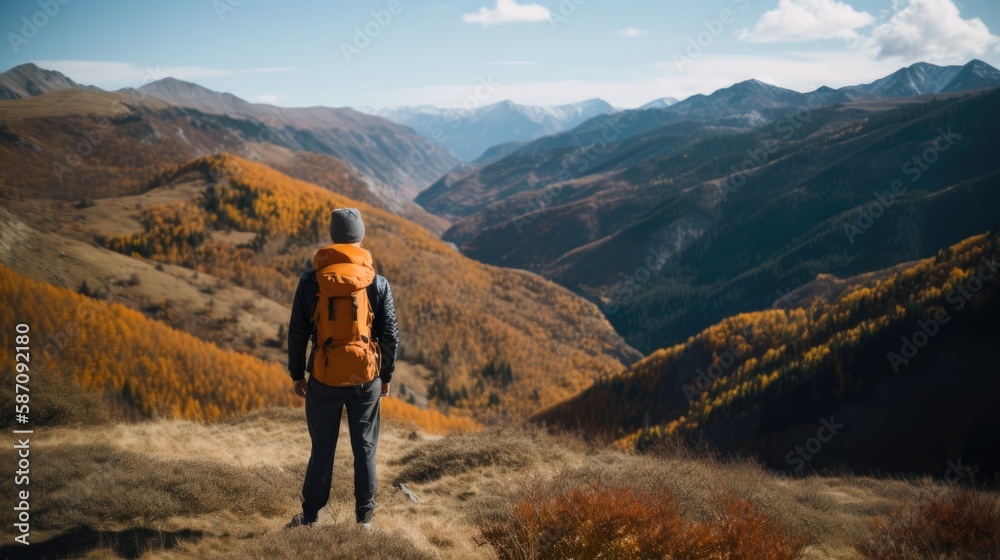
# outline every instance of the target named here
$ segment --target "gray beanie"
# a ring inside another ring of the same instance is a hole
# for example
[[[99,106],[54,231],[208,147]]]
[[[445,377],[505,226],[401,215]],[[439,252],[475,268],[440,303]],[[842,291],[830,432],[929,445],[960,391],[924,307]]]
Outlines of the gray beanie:
[[[336,244],[341,243],[354,243],[363,241],[365,233],[365,227],[359,210],[355,208],[342,208],[333,210],[331,218],[330,232],[332,242]]]

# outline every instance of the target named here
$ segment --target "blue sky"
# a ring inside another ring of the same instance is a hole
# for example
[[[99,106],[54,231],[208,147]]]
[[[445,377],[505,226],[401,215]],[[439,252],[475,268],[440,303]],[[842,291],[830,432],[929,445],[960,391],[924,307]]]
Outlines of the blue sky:
[[[139,85],[169,75],[252,100],[287,106],[376,106],[430,104],[446,107],[481,105],[507,99],[522,103],[557,104],[600,96],[618,107],[634,107],[659,97],[707,93],[751,77],[800,91],[868,82],[919,60],[949,65],[979,58],[1000,68],[1000,1],[987,0],[710,0],[695,2],[583,0],[402,0],[330,1],[308,0],[191,0],[163,1],[5,0],[0,7],[4,43],[0,48],[0,65],[4,69],[27,61],[64,72],[75,80],[109,89]]]

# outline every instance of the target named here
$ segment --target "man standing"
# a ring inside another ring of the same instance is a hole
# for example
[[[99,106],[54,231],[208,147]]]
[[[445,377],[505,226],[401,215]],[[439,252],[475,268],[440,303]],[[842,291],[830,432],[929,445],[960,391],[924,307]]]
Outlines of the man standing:
[[[302,490],[302,512],[293,517],[290,526],[310,525],[316,522],[318,511],[328,503],[331,486],[334,457],[343,411],[346,406],[353,456],[357,524],[370,530],[377,488],[376,453],[380,421],[379,398],[389,393],[399,339],[397,321],[389,283],[383,276],[375,274],[370,253],[359,246],[366,232],[360,211],[352,207],[333,210],[330,229],[332,245],[321,249],[313,260],[313,268],[301,276],[295,295],[288,331],[288,367],[296,394],[305,398],[305,410],[312,447]],[[309,340],[313,343],[307,364],[306,351]]]

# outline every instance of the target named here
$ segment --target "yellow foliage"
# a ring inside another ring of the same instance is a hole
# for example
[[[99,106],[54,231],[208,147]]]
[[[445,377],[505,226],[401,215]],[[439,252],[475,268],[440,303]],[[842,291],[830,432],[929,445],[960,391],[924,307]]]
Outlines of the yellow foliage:
[[[336,207],[355,206],[363,212],[367,233],[364,244],[374,255],[376,269],[390,280],[398,312],[405,359],[422,363],[446,378],[451,391],[465,390],[470,396],[450,404],[485,415],[493,414],[487,405],[490,395],[496,395],[503,413],[521,417],[583,390],[599,377],[620,372],[632,351],[618,338],[594,305],[536,276],[484,265],[466,258],[422,228],[398,216],[282,174],[266,166],[222,153],[192,161],[166,173],[165,177],[189,177],[196,173],[211,179],[198,205],[185,202],[149,208],[142,215],[143,233],[112,238],[107,245],[126,254],[135,251],[153,259],[187,266],[231,281],[273,299],[290,305],[302,266],[328,238],[329,211]],[[481,383],[480,373],[490,363],[510,364],[514,380],[502,387]],[[238,247],[212,238],[213,232],[229,229],[256,233],[254,247]]]
[[[693,435],[699,425],[752,422],[765,392],[771,407],[813,376],[831,376],[836,380],[834,400],[861,386],[868,376],[888,374],[853,363],[855,356],[880,355],[865,344],[913,330],[916,322],[955,308],[948,295],[978,271],[983,261],[997,255],[1000,234],[978,235],[951,247],[948,254],[856,280],[838,295],[817,297],[800,308],[739,314],[721,321],[674,347],[657,351],[625,372],[607,379],[575,398],[536,415],[542,422],[610,435],[620,445],[649,445],[658,433],[665,437]],[[983,288],[965,298],[995,298],[996,280],[984,281]],[[829,380],[815,380],[821,386]]]
[[[0,312],[0,322],[5,325],[29,324],[32,344],[32,372],[43,377],[46,368],[56,365],[74,373],[75,380],[86,390],[105,393],[116,406],[128,413],[144,416],[210,420],[266,406],[297,404],[297,399],[290,393],[287,375],[277,366],[246,355],[223,350],[188,334],[173,329],[119,304],[106,304],[61,288],[21,277],[0,265],[0,293],[7,303]],[[0,348],[0,361],[13,363],[12,347]]]
[[[481,425],[470,418],[452,415],[446,415],[436,410],[430,409],[423,409],[395,398],[388,397],[382,399],[380,406],[382,411],[387,417],[418,426],[429,433],[440,434],[447,434],[480,430]]]

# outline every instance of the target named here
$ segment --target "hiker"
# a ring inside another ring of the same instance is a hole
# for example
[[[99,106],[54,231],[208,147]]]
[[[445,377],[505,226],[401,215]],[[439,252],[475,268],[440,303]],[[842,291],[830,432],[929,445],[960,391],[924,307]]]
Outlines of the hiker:
[[[332,244],[318,251],[312,261],[312,269],[301,276],[294,299],[288,331],[288,368],[296,395],[305,398],[305,411],[311,442],[311,453],[302,489],[302,512],[295,515],[289,526],[315,524],[319,510],[327,504],[331,487],[334,456],[345,405],[354,460],[355,516],[360,527],[370,531],[377,487],[376,454],[380,422],[380,397],[389,394],[399,336],[393,300],[388,280],[374,271],[371,254],[360,246],[366,232],[360,212],[354,208],[342,208],[332,211],[330,230]],[[306,358],[307,340],[312,344],[307,364]]]

